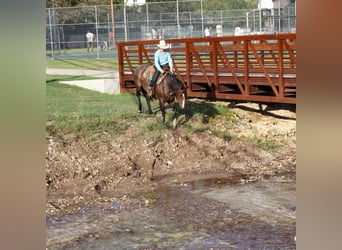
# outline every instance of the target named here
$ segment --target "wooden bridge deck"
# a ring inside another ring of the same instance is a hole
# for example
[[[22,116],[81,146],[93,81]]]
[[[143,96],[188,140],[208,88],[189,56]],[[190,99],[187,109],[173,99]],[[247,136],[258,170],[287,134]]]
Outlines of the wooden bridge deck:
[[[296,34],[277,34],[273,35],[233,36],[222,37],[179,39],[165,40],[171,44],[171,51],[177,76],[187,85],[187,97],[194,97],[214,99],[255,101],[259,102],[296,103]],[[120,91],[135,91],[133,76],[134,69],[141,63],[152,63],[159,40],[150,40],[148,41],[136,41],[122,42],[118,44],[118,50],[120,85]]]

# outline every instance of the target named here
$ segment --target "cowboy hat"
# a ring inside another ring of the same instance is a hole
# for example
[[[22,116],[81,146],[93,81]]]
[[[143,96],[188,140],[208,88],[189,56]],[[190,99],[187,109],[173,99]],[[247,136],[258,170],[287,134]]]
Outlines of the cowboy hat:
[[[162,49],[166,49],[169,48],[169,44],[166,43],[165,40],[160,40],[160,42],[157,46]]]

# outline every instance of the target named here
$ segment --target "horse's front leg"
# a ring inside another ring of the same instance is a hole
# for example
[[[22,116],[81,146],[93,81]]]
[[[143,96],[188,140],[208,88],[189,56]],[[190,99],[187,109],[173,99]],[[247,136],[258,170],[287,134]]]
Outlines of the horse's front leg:
[[[164,104],[161,108],[160,106],[161,109],[163,121],[164,124],[165,122],[165,118],[166,112],[165,111],[165,107]]]
[[[153,113],[151,107],[151,97],[147,96],[145,96],[148,109],[149,114],[152,114]]]
[[[142,105],[140,97],[140,91],[136,91],[136,95],[138,102],[138,109],[141,114],[142,111]]]
[[[173,114],[172,121],[172,122],[173,129],[176,129],[177,125],[177,119],[178,113],[177,104],[176,106],[174,102],[172,105]]]
[[[159,106],[162,113],[163,123],[165,123],[165,113],[166,115],[165,108],[165,103],[160,100],[162,99],[159,99]]]
[[[177,106],[174,101],[172,104],[172,108],[174,115],[173,113],[173,118],[174,120],[177,116],[178,112]]]

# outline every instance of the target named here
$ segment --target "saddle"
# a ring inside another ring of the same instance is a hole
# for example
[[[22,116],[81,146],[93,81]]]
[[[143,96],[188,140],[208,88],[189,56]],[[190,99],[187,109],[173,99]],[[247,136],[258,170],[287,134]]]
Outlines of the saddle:
[[[154,65],[148,65],[150,66],[146,67],[145,71],[143,73],[143,77],[149,80],[149,81],[151,80],[153,75],[155,71],[155,69]],[[164,74],[160,74],[156,82],[156,85],[160,84],[165,77],[169,74],[169,67],[167,66],[165,67],[163,67],[164,72],[165,70]]]

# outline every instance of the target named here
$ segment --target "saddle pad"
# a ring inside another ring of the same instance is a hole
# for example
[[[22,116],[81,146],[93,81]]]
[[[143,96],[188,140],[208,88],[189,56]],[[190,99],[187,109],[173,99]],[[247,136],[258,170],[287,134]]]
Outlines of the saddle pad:
[[[148,66],[143,73],[143,77],[148,79],[151,80],[154,73],[154,68],[151,64],[151,66]]]

